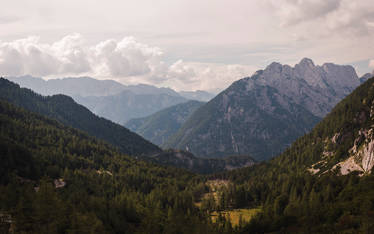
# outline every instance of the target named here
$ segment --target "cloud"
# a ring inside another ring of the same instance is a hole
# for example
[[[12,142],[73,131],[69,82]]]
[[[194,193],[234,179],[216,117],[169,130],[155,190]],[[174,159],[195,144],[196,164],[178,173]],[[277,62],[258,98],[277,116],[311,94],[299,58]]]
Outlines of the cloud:
[[[372,60],[369,60],[369,65],[368,63],[369,68],[373,69],[374,72],[374,59],[370,59]]]
[[[90,46],[82,35],[76,33],[68,35],[53,43],[42,43],[38,37],[30,37],[9,42],[0,42],[0,74],[6,76],[32,75],[45,77],[78,76],[86,75],[98,78],[107,78],[130,84],[143,83],[170,87],[181,90],[210,89],[221,89],[230,85],[233,81],[252,74],[256,70],[253,66],[241,65],[230,65],[210,63],[195,63],[179,60],[169,65],[163,60],[164,52],[159,48],[138,42],[134,37],[126,37],[121,40],[109,39]]]
[[[358,1],[344,0],[288,0],[284,1],[272,0],[268,0],[267,2],[271,9],[275,11],[279,18],[282,26],[289,26],[298,25],[307,22],[315,25],[320,29],[325,29],[330,31],[339,32],[369,34],[374,32],[374,5],[372,0],[362,0]]]
[[[226,65],[228,64],[207,63],[185,62],[180,60],[170,66],[168,74],[169,78],[166,84],[172,87],[176,87],[180,90],[221,90],[229,86],[233,82],[239,79],[252,75],[258,68],[253,66],[245,65],[234,64]]]
[[[272,0],[268,2],[270,2],[271,6],[275,9],[282,20],[281,24],[286,26],[296,24],[305,21],[310,20],[327,15],[329,13],[339,8],[341,0],[328,0],[330,1],[322,0],[288,0],[284,1]]]
[[[84,38],[79,34],[72,34],[64,37],[60,40],[51,44],[41,43],[39,37],[30,37],[10,42],[0,42],[0,73],[7,75],[21,75],[30,74],[40,76],[49,76],[74,74],[77,75],[89,73],[100,76],[111,77],[122,77],[144,75],[154,71],[159,72],[162,63],[161,59],[162,53],[160,49],[156,47],[152,47],[138,42],[132,37],[125,37],[120,41],[112,40],[106,40],[93,46],[87,46]]]
[[[44,75],[48,75],[59,70],[59,63],[58,59],[50,50],[48,45],[44,45],[39,43],[39,37],[29,37],[25,39],[22,39],[7,43],[0,43],[0,73],[7,75],[22,75],[27,74]]]
[[[179,60],[173,64],[169,67],[168,73],[168,77],[171,79],[176,79],[183,82],[188,83],[193,83],[196,78],[196,74],[197,76],[195,69],[189,65],[188,65],[181,60]]]
[[[99,64],[99,73],[106,73],[112,76],[117,77],[138,76],[153,72],[161,62],[162,51],[158,48],[149,46],[138,42],[132,37],[127,37],[118,42],[115,40],[108,40],[101,42],[93,48],[91,49],[93,53],[94,63]]]
[[[20,19],[19,17],[11,16],[0,16],[0,24],[7,24],[19,21]]]
[[[91,71],[91,64],[90,64],[88,51],[84,48],[85,42],[83,37],[79,34],[75,33],[75,34],[68,35],[63,38],[59,41],[52,44],[52,46],[47,46],[50,53],[54,55],[59,62],[59,68],[57,72],[59,74],[63,74],[67,73],[78,74]]]

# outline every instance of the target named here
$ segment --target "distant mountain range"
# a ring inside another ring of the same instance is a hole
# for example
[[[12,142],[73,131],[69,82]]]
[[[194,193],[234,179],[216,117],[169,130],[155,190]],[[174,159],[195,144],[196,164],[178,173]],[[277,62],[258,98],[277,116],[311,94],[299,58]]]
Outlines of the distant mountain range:
[[[150,115],[162,109],[190,100],[207,101],[214,97],[213,94],[203,91],[187,91],[177,92],[169,88],[159,88],[154,86],[142,84],[136,85],[131,85],[127,86],[112,80],[98,80],[88,77],[67,78],[44,80],[45,79],[29,76],[23,76],[19,77],[6,77],[7,79],[19,84],[22,87],[30,88],[34,91],[43,95],[47,95],[64,94],[73,97],[74,100],[83,105],[99,116],[104,117],[118,123],[123,124],[133,118],[138,118]]]
[[[187,150],[202,157],[223,157],[227,155],[248,154],[258,160],[268,159],[280,153],[295,140],[307,132],[343,98],[355,89],[361,82],[352,66],[344,66],[327,63],[320,66],[315,66],[312,60],[305,58],[293,67],[272,62],[265,70],[258,70],[253,76],[236,81],[232,85],[206,104],[193,113],[176,134],[169,139],[162,147],[167,148],[173,148]]]
[[[115,95],[107,96],[97,96],[81,97],[75,96],[74,99],[79,103],[85,106],[93,112],[98,115],[111,120],[122,125],[132,118],[138,118],[150,115],[158,111],[171,106],[188,101],[188,100],[180,96],[174,96],[167,94],[163,93],[157,94],[137,94],[130,91],[123,91],[120,93]]]
[[[4,77],[7,79],[18,84],[22,87],[31,89],[35,92],[44,95],[49,95],[62,94],[67,95],[72,97],[77,96],[105,96],[117,94],[125,90],[127,87],[118,82],[111,80],[98,80],[88,77],[69,78],[44,80],[44,79],[38,77],[28,76],[21,76],[19,77]]]
[[[146,117],[136,119],[132,119],[125,123],[125,127],[126,127],[133,131],[142,136],[146,139],[157,145],[161,145],[167,141],[169,137],[176,133],[191,114],[204,104],[203,102],[195,101],[188,101],[188,102],[175,105],[162,110],[157,112],[156,113]]]
[[[210,101],[215,95],[211,93],[204,91],[198,90],[196,91],[180,91],[179,94],[184,97],[191,100],[195,100],[205,102]]]
[[[121,126],[103,118],[98,117],[92,113],[85,107],[76,103],[72,98],[64,95],[42,96],[33,92],[29,89],[24,88],[20,88],[20,86],[0,77],[0,99],[4,100],[27,110],[55,119],[68,126],[76,128],[85,132],[97,138],[105,141],[119,148],[124,153],[130,155],[140,155],[153,153],[162,151],[161,149],[136,134]]]
[[[0,102],[6,102],[46,117],[47,122],[48,118],[56,120],[65,125],[79,130],[116,147],[123,153],[141,159],[164,165],[182,168],[199,173],[212,173],[241,167],[252,166],[255,162],[250,156],[233,157],[229,159],[207,159],[199,158],[188,152],[175,151],[171,150],[163,152],[160,148],[125,128],[108,120],[96,116],[83,106],[76,103],[71,97],[59,94],[51,96],[43,96],[36,93],[29,89],[23,88],[16,84],[6,79],[0,78]],[[169,113],[167,110],[155,115],[154,119],[149,119],[149,121],[161,121],[165,118],[169,118],[164,126],[165,130],[164,134],[172,134],[174,125],[181,125],[187,116],[184,112],[178,116],[178,111],[170,111],[173,110],[179,110],[190,113],[204,103],[196,101],[190,101],[190,102],[169,108]],[[162,139],[162,136],[153,136],[153,140]],[[68,141],[61,144],[71,144]],[[51,120],[51,124],[58,124]],[[142,125],[147,126],[145,121]]]

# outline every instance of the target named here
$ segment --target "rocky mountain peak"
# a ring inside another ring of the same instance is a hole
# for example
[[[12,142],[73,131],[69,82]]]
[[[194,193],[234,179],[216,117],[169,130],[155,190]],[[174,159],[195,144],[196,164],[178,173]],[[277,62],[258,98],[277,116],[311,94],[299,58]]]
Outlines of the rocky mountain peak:
[[[248,91],[259,85],[262,86],[270,86],[276,89],[281,93],[293,99],[296,103],[305,105],[313,114],[322,117],[340,100],[351,92],[360,84],[360,82],[354,68],[347,65],[338,65],[331,63],[326,63],[321,66],[317,65],[309,58],[303,58],[300,62],[293,67],[275,62],[271,63],[264,71],[258,71],[251,77],[246,79],[247,83],[246,85]],[[323,106],[318,103],[325,103]]]
[[[308,58],[303,58],[299,63],[299,65],[305,68],[314,68],[315,66],[312,60]]]
[[[272,62],[271,64],[267,66],[265,70],[272,72],[276,72],[278,73],[282,71],[282,65],[280,63],[276,62]]]

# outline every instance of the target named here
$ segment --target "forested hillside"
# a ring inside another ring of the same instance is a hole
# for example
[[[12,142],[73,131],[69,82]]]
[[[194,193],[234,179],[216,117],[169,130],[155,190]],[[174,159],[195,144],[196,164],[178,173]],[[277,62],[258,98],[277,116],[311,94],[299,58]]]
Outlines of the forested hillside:
[[[70,127],[66,127],[55,121],[14,106],[4,101],[0,101],[0,142],[1,162],[0,199],[1,231],[6,233],[9,229],[17,233],[182,233],[200,233],[219,232],[209,220],[194,204],[205,190],[202,178],[180,169],[167,168],[142,161],[138,161],[131,157],[121,154],[110,146]]]
[[[124,153],[131,155],[139,155],[149,153],[160,152],[161,150],[156,146],[136,134],[121,126],[103,118],[101,118],[95,115],[86,108],[78,104],[70,97],[64,95],[44,96],[39,95],[28,89],[18,87],[20,86],[0,77],[0,99],[5,100],[26,109],[49,117],[57,120],[64,124],[84,131],[91,135],[108,142],[117,147]]]
[[[299,139],[281,155],[268,162],[263,163],[251,168],[241,169],[213,176],[212,178],[218,178],[230,181],[231,185],[223,188],[217,205],[212,205],[210,209],[215,210],[239,208],[260,208],[261,212],[247,225],[243,225],[242,232],[247,233],[281,232],[292,233],[371,233],[374,228],[374,177],[373,173],[374,157],[373,143],[374,109],[374,79],[370,79],[335,107],[329,115],[322,121],[308,134]]]

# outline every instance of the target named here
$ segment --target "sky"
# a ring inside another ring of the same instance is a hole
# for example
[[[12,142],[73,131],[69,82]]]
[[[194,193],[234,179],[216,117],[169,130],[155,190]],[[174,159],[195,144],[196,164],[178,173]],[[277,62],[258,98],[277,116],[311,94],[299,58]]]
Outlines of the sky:
[[[374,70],[374,0],[203,0],[139,0],[135,1],[123,0],[66,0],[62,1],[40,0],[2,0],[0,11],[0,76],[30,75],[47,78],[90,76],[99,79],[112,79],[125,84],[143,83],[172,88],[178,90],[202,90],[215,91],[227,88],[233,81],[252,75],[257,69],[263,69],[273,61],[293,65],[305,57],[311,58],[316,65],[328,62],[353,65],[359,76]]]

